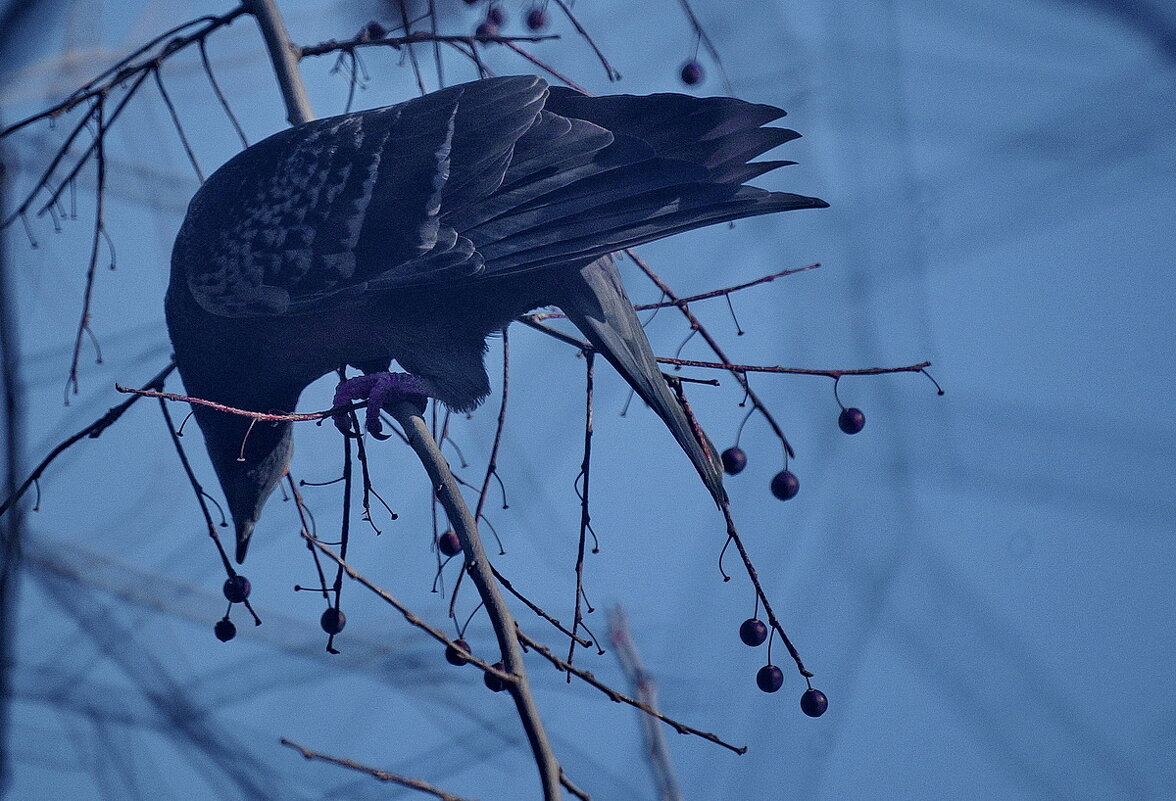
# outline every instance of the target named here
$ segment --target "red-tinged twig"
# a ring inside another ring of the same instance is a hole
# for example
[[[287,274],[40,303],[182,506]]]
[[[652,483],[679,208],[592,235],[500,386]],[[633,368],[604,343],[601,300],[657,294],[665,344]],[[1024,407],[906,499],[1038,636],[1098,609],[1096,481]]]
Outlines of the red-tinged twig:
[[[927,367],[931,366],[931,362],[927,361],[905,366],[841,369],[800,368],[777,366],[736,364],[724,362],[713,362],[666,357],[657,357],[656,360],[660,363],[678,366],[725,370],[737,375],[750,372],[819,376],[838,379],[844,376],[878,375],[908,372],[924,372]]]
[[[0,514],[4,513],[38,480],[53,461],[62,453],[79,441],[85,438],[97,438],[112,425],[142,396],[138,393],[146,391],[150,387],[162,387],[166,378],[175,368],[174,362],[168,365],[145,384],[143,390],[136,391],[135,395],[117,406],[111,408],[100,418],[57,445],[38,465],[21,484],[0,506]]]
[[[246,410],[191,396],[146,389],[129,388],[116,383],[115,388],[119,393],[161,398],[172,401],[203,405],[225,413],[247,417],[256,421],[275,422],[300,422],[327,419],[341,413],[355,411],[366,406],[366,401],[317,412],[305,413],[265,413]]]
[[[520,642],[546,659],[561,671],[574,675],[602,692],[613,702],[628,704],[665,723],[679,733],[694,735],[728,749],[738,754],[744,754],[747,750],[747,746],[736,746],[727,742],[714,734],[697,729],[667,716],[645,704],[618,691],[596,678],[591,672],[571,665],[553,654],[550,649],[531,638],[521,631],[517,631],[517,635]]]
[[[307,748],[284,737],[279,742],[297,751],[306,759],[325,762],[366,774],[380,781],[394,783],[406,788],[416,790],[434,796],[442,801],[470,801],[470,799],[444,791],[422,780],[371,767],[349,759],[327,755]]]

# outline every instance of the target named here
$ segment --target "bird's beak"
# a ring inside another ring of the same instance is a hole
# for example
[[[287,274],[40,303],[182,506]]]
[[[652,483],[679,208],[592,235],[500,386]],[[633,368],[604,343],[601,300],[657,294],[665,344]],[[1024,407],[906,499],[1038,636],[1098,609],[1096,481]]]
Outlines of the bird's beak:
[[[246,555],[250,539],[252,535],[255,525],[255,521],[246,519],[235,521],[236,527],[236,548],[235,559],[238,564],[243,563]]]

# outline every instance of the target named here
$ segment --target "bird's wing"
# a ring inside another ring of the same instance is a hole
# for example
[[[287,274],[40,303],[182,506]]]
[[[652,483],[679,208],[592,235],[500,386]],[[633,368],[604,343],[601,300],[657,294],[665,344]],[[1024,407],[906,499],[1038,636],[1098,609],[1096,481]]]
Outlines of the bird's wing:
[[[492,194],[501,184],[519,137],[535,123],[547,94],[547,84],[534,76],[482,80],[446,89],[399,105],[315,121],[278,133],[241,153],[213,175],[194,198],[172,257],[194,298],[207,312],[230,317],[266,316],[324,309],[376,288],[455,280],[479,272],[483,261],[469,240],[441,221],[441,211]]]
[[[706,225],[762,214],[827,205],[818,199],[752,188],[742,182],[791,162],[750,160],[798,135],[789,129],[761,127],[784,114],[777,108],[726,98],[699,98],[673,94],[592,98],[528,76],[482,80],[453,87],[394,106],[320,120],[284,131],[244,151],[215,173],[195,196],[172,260],[196,301],[207,311],[221,316],[254,317],[324,310],[367,293],[510,275],[556,266],[577,267],[620,249]]]
[[[608,253],[698,227],[754,215],[828,205],[819,199],[746,187],[743,182],[792,161],[750,162],[754,158],[800,135],[786,128],[761,127],[785,114],[781,109],[728,98],[699,98],[677,94],[590,97],[566,88],[551,87],[540,119],[516,144],[516,157],[497,192],[458,211],[443,209],[442,219],[471,240],[486,263],[479,276],[492,277],[565,264],[585,264]],[[544,154],[532,160],[518,158],[522,154]]]

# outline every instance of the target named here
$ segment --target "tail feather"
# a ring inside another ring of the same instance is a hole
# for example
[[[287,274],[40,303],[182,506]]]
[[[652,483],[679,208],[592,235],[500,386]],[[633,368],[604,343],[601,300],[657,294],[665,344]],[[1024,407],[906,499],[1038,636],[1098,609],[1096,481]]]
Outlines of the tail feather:
[[[681,405],[667,386],[643,329],[624,290],[613,259],[607,256],[591,263],[576,272],[569,271],[561,276],[559,306],[590,342],[613,366],[641,398],[658,414],[693,464],[716,503],[721,506],[727,497],[722,485],[722,471],[714,450],[704,434],[690,423]]]

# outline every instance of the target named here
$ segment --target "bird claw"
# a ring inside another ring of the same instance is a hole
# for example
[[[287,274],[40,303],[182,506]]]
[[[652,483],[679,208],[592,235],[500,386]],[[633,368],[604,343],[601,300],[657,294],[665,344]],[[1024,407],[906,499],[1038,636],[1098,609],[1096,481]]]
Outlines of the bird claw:
[[[428,397],[422,378],[406,373],[379,372],[355,377],[343,381],[337,386],[333,402],[334,407],[345,406],[356,400],[367,400],[364,427],[369,434],[380,440],[388,439],[390,435],[384,434],[380,416],[381,409],[390,409],[395,402],[405,400],[413,403],[424,413]],[[346,435],[357,436],[352,427],[350,413],[337,413],[333,419],[340,431]]]

